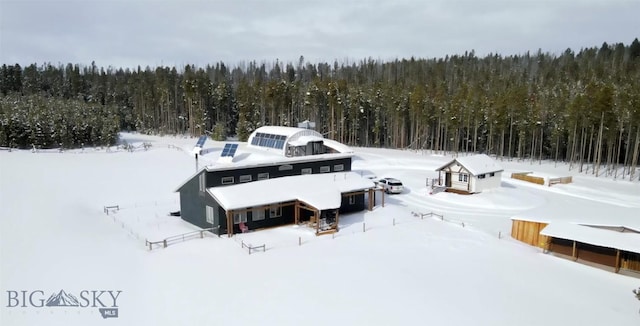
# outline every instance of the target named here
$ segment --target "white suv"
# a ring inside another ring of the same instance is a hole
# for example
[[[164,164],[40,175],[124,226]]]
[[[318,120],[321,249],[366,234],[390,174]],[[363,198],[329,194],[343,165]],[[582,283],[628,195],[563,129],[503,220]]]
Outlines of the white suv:
[[[384,189],[385,193],[392,193],[397,194],[402,193],[403,189],[403,185],[401,181],[397,179],[388,177],[386,178],[381,179],[376,183]]]

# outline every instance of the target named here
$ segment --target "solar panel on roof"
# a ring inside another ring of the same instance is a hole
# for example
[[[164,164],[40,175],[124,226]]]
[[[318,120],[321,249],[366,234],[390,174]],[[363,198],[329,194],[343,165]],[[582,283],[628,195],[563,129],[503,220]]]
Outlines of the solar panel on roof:
[[[229,144],[225,144],[220,156],[223,157],[234,157],[238,147],[238,144],[231,144],[227,143]]]
[[[207,138],[207,136],[205,135],[201,136],[200,136],[195,147],[199,147],[202,148]]]

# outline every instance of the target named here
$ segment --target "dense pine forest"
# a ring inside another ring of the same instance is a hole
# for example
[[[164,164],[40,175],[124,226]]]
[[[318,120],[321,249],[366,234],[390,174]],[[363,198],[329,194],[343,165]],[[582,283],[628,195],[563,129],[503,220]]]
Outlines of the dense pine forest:
[[[209,135],[215,139],[235,136],[244,141],[252,131],[263,125],[295,126],[303,120],[315,121],[319,132],[330,138],[354,146],[424,149],[453,152],[482,152],[501,157],[534,160],[549,159],[568,162],[577,168],[596,174],[619,174],[617,167],[632,178],[637,166],[640,148],[640,43],[637,38],[629,44],[604,44],[576,51],[569,49],[559,55],[542,52],[505,56],[496,53],[478,58],[474,52],[431,59],[412,58],[389,61],[366,59],[357,62],[309,63],[301,56],[298,62],[241,63],[231,68],[223,63],[205,66],[163,67],[129,69],[68,64],[3,65],[0,72],[0,147],[47,148],[114,144],[120,130],[159,134]]]

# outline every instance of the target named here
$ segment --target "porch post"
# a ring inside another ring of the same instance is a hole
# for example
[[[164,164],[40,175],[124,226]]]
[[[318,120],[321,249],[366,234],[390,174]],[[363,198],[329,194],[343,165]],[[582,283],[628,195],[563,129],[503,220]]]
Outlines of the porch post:
[[[618,248],[616,251],[615,272],[616,273],[618,273],[620,269],[620,251]]]
[[[227,231],[228,237],[231,237],[233,234],[233,227],[232,212],[230,211],[226,211],[227,225]]]

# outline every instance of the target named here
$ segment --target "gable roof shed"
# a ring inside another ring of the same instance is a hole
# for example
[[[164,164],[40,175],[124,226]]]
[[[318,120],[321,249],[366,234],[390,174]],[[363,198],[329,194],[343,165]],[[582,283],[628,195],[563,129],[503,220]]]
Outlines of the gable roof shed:
[[[473,175],[476,176],[482,174],[490,173],[495,172],[500,172],[504,170],[497,162],[485,154],[476,154],[478,155],[465,156],[456,158],[435,170],[437,171],[441,171],[456,162],[467,170]]]

